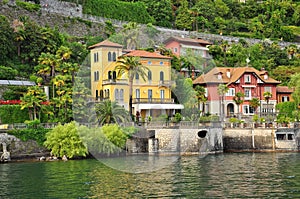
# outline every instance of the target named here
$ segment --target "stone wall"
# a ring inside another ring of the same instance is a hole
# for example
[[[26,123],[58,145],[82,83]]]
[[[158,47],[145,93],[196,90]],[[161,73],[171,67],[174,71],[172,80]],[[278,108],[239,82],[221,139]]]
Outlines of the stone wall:
[[[223,137],[224,151],[239,150],[272,150],[275,137],[275,133],[273,129],[243,129],[239,128],[237,129],[225,129],[224,132]]]
[[[158,152],[170,152],[183,154],[198,153],[223,152],[222,132],[222,128],[209,128],[207,129],[155,129],[155,137],[158,141]],[[207,131],[206,135],[203,137],[199,137],[198,133],[202,130]]]
[[[45,147],[38,145],[36,141],[31,140],[25,141],[27,142],[22,141],[14,136],[1,133],[2,134],[0,135],[9,136],[11,141],[7,144],[7,149],[10,154],[12,160],[16,159],[33,158],[37,158],[47,154],[49,154],[49,149],[48,151]],[[0,142],[0,157],[2,154],[2,146]]]

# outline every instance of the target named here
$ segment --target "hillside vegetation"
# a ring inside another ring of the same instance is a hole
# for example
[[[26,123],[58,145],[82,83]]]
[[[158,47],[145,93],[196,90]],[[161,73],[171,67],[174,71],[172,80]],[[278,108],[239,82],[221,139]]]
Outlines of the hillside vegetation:
[[[264,1],[246,0],[246,3],[242,3],[237,0],[68,0],[66,1],[82,4],[84,13],[110,18],[128,21],[132,21],[145,24],[149,23],[160,26],[171,28],[181,29],[237,36],[264,39],[264,38],[279,39],[286,41],[293,41],[298,34],[298,32],[295,27],[299,26],[300,22],[300,6],[298,1],[286,1],[268,0]]]

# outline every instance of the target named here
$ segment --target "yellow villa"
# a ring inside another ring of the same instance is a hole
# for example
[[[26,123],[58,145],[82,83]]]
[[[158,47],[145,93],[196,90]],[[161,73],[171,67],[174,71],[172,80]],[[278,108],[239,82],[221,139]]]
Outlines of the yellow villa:
[[[121,45],[106,40],[89,47],[91,56],[91,89],[93,98],[97,101],[101,101],[107,99],[118,102],[118,104],[129,110],[129,84],[127,76],[125,75],[120,78],[117,77],[117,71],[114,70],[117,63],[116,61],[122,56],[130,56],[139,57],[142,64],[149,68],[146,82],[136,74],[133,84],[133,108],[132,113],[139,113],[142,118],[147,118],[148,116],[157,117],[163,114],[166,114],[170,116],[174,114],[176,110],[185,108],[180,104],[175,104],[174,100],[171,96],[171,86],[175,84],[171,79],[171,58],[155,52],[154,53],[141,50],[123,51]]]

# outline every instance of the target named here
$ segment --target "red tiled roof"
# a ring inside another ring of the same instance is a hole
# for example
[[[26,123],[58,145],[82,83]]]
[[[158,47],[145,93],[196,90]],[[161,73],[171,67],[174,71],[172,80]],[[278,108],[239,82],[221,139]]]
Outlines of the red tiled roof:
[[[196,39],[177,37],[173,36],[169,38],[164,42],[165,44],[169,42],[170,41],[175,40],[179,42],[180,43],[188,44],[197,46],[200,45],[209,45],[213,44],[211,42],[200,39]]]
[[[276,88],[276,92],[279,93],[293,93],[294,91],[294,89],[292,88],[287,87],[289,86],[277,86]]]
[[[93,45],[88,47],[90,48],[89,49],[95,48],[98,47],[111,47],[122,48],[122,45],[112,42],[108,40],[105,40],[101,42]]]
[[[264,76],[266,73],[266,71],[259,71],[256,69],[252,67],[240,67],[236,68],[230,67],[215,67],[207,73],[203,75],[200,76],[193,81],[193,84],[217,83],[224,83],[228,84],[236,82],[244,73],[253,73],[263,81],[263,82],[268,83],[272,83],[279,84],[280,82],[268,76],[268,78],[264,80]],[[223,78],[219,79],[218,80],[218,75],[216,74],[221,74]],[[226,72],[230,72],[230,76],[228,77]]]
[[[134,50],[124,55],[125,56],[143,57],[150,58],[168,59],[171,59],[171,57],[161,55],[161,54],[154,52],[150,52],[142,50]]]

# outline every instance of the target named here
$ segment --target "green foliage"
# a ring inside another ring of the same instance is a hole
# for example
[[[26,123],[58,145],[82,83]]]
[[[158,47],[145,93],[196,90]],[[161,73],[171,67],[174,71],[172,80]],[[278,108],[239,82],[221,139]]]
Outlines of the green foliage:
[[[0,108],[0,115],[1,123],[5,124],[22,123],[26,120],[29,120],[28,110],[27,109],[21,110],[21,106],[19,105],[1,105]]]
[[[50,130],[51,129],[37,128],[29,128],[25,129],[16,129],[9,131],[9,135],[10,134],[15,136],[23,141],[34,140],[41,146],[43,146],[43,144],[46,139],[46,135]]]
[[[295,102],[291,101],[287,101],[289,102],[283,102],[276,104],[276,110],[279,110],[279,112],[277,116],[277,120],[281,118],[294,118],[293,112],[296,110],[297,110],[297,106]]]
[[[256,124],[259,120],[259,117],[256,113],[255,115],[253,115],[252,119]]]
[[[176,113],[174,116],[174,120],[173,121],[177,123],[181,121],[182,119],[182,115],[180,113]]]
[[[144,4],[140,2],[124,2],[117,0],[88,0],[90,1],[85,1],[83,9],[84,14],[89,14],[97,16],[100,16],[108,18],[116,19],[124,21],[134,21],[140,23],[146,24],[148,23],[152,23],[153,21],[152,17],[149,15]]]
[[[18,71],[17,70],[10,67],[4,66],[0,66],[0,79],[3,80],[11,80],[15,79],[15,78],[18,73]]]
[[[120,148],[123,149],[125,148],[126,142],[126,141],[128,137],[127,135],[123,133],[122,129],[116,124],[108,124],[110,125],[105,125],[101,128],[102,132],[107,138],[109,140],[115,145]]]
[[[78,132],[78,128],[75,122],[71,122],[64,125],[60,124],[46,134],[46,140],[44,144],[51,152],[54,156],[61,157],[65,155],[69,158],[77,157],[86,156],[88,152],[86,147],[84,145],[79,136]]]
[[[20,0],[16,0],[16,5],[25,9],[31,12],[39,11],[41,7],[39,4],[34,4],[26,2]]]
[[[23,94],[27,92],[27,87],[25,86],[7,86],[6,88],[5,86],[5,91],[3,92],[2,97],[5,100],[19,100],[23,95]]]
[[[133,127],[129,127],[121,128],[118,125],[114,124],[109,124],[111,125],[106,125],[101,128],[88,128],[84,126],[80,126],[78,130],[83,141],[83,142],[88,149],[88,151],[95,155],[100,154],[104,154],[108,155],[121,152],[125,147],[126,142],[127,138],[131,137],[136,131],[137,133],[137,129]]]
[[[219,116],[215,115],[210,115],[206,116],[202,116],[199,118],[199,122],[214,122],[219,121]]]

